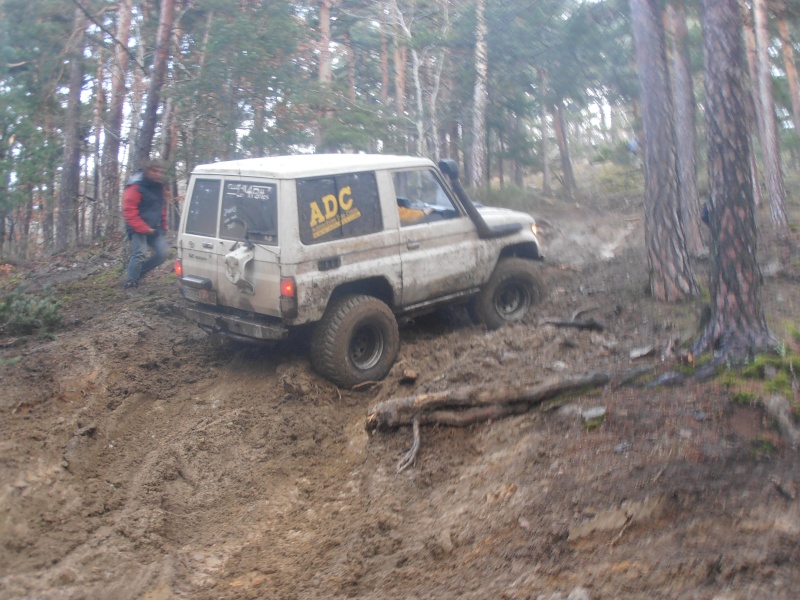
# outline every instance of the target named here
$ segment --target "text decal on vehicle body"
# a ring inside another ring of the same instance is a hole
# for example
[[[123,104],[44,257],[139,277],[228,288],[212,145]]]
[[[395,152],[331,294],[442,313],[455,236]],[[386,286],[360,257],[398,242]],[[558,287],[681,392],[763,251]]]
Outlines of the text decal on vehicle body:
[[[374,173],[348,173],[325,177],[297,180],[297,195],[301,242],[305,244],[314,244],[360,236],[379,231],[382,226],[379,197]]]
[[[322,207],[324,207],[324,215],[318,202],[311,202],[309,207],[311,216],[310,223],[313,238],[317,238],[339,227],[352,222],[361,217],[359,209],[353,206],[353,199],[350,186],[346,186],[339,191],[338,198],[332,194],[325,195],[321,200]]]

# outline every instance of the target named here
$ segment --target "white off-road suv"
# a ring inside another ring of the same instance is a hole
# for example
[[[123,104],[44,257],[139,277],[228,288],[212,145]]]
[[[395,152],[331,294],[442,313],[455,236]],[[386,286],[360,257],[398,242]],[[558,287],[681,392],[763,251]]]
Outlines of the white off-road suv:
[[[318,372],[344,388],[385,377],[395,361],[399,346],[398,318],[427,312],[446,304],[467,303],[472,318],[491,329],[522,319],[546,291],[534,264],[541,256],[533,217],[519,212],[473,205],[461,187],[455,162],[446,159],[437,166],[429,159],[387,155],[339,154],[286,156],[215,163],[196,167],[191,175],[179,230],[177,271],[185,300],[184,314],[204,330],[248,340],[277,340],[287,338],[291,328],[311,327],[311,363]]]

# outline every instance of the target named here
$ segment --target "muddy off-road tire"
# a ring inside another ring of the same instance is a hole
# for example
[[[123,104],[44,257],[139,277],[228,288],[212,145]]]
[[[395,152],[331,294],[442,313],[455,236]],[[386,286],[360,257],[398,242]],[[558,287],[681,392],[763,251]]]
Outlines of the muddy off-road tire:
[[[541,302],[546,293],[546,288],[531,260],[515,258],[506,258],[499,261],[489,280],[468,305],[470,315],[476,323],[485,325],[487,329],[494,330],[509,322],[517,322],[523,319],[533,306]]]
[[[387,305],[374,297],[363,295],[350,295],[342,298],[329,305],[323,317],[315,328],[312,336],[311,361],[315,370],[341,387],[350,388],[361,383],[380,380],[388,373],[396,358],[399,347],[399,333],[396,318]]]

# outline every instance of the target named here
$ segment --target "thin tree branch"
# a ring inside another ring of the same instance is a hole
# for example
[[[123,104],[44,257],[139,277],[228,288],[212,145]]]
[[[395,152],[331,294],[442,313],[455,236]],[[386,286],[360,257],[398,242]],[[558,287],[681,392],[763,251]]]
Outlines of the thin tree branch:
[[[139,62],[137,58],[128,47],[124,44],[110,31],[99,22],[95,15],[91,14],[81,3],[79,0],[72,0],[73,3],[83,12],[86,17],[102,31],[110,37],[114,43],[124,49],[136,66],[140,68],[142,72],[147,73],[146,67]],[[115,10],[117,9],[109,6],[100,11],[99,15],[101,15],[110,10]]]

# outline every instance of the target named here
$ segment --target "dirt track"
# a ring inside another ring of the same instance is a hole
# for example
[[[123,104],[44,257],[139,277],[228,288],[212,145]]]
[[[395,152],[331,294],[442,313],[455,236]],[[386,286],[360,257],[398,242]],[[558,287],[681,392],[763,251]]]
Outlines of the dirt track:
[[[703,598],[800,598],[800,483],[798,453],[779,438],[758,406],[734,404],[719,385],[594,390],[555,407],[464,429],[425,428],[417,465],[398,475],[394,466],[412,441],[409,429],[367,437],[363,421],[369,405],[392,396],[478,383],[533,383],[564,374],[631,369],[630,350],[654,346],[650,361],[657,370],[669,342],[692,334],[697,306],[663,306],[646,299],[641,220],[636,213],[595,213],[543,205],[535,211],[542,225],[547,258],[542,267],[551,295],[527,323],[489,333],[470,325],[461,309],[440,313],[404,325],[399,363],[385,381],[361,392],[341,391],[311,372],[302,342],[267,348],[215,343],[176,314],[177,285],[165,268],[128,296],[119,287],[119,247],[89,249],[55,269],[47,265],[24,275],[34,285],[58,279],[68,321],[55,340],[0,338],[0,598],[118,599],[225,598]],[[765,304],[775,329],[800,314],[800,293],[792,280],[773,276],[766,281]],[[567,318],[582,308],[607,325],[601,333],[541,326],[539,317]],[[606,422],[590,431],[581,424],[582,409],[605,406]],[[401,384],[403,368],[419,372],[416,384]]]

